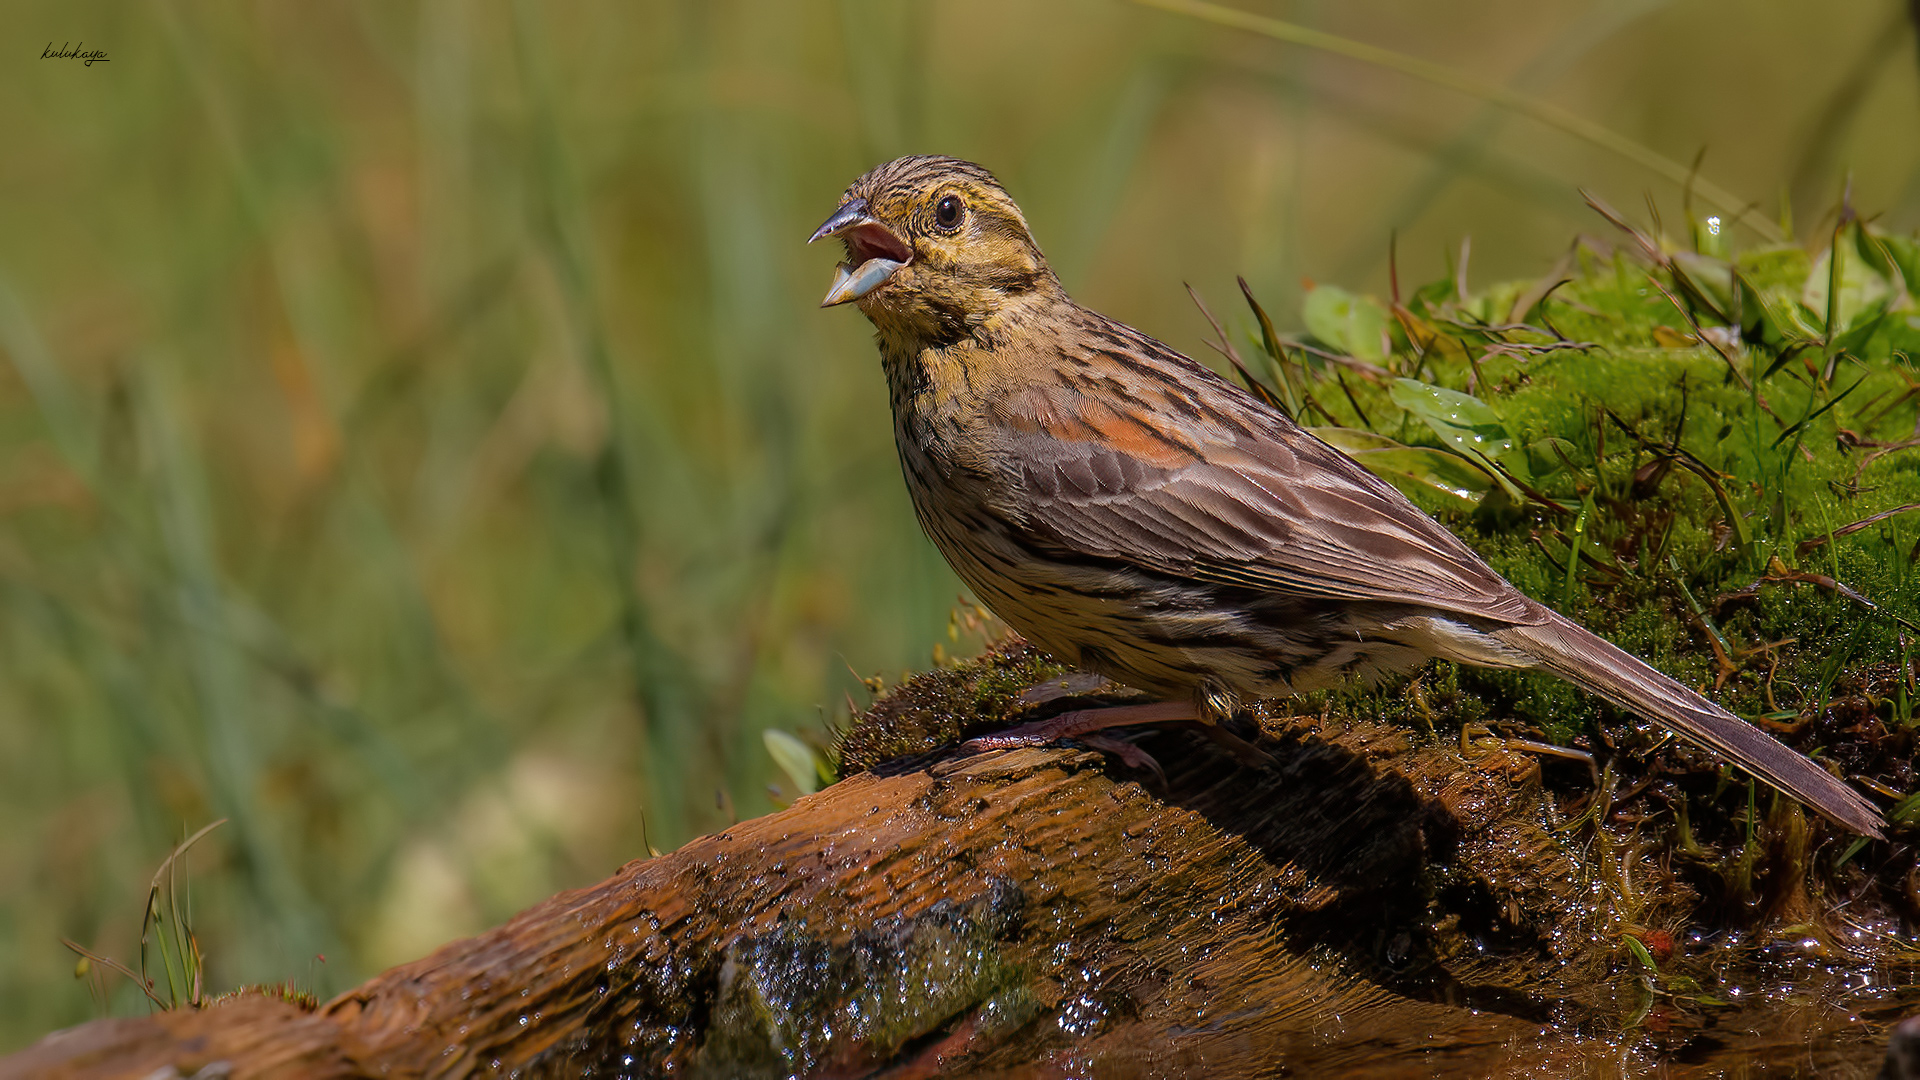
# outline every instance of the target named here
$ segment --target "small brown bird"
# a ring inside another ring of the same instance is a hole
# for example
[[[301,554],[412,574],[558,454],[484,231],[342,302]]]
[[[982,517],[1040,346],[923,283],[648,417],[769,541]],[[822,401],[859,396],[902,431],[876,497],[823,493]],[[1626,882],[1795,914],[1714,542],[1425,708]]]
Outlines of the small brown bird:
[[[1713,749],[1852,831],[1878,837],[1884,822],[1870,801],[1800,754],[1520,592],[1393,487],[1209,369],[1140,332],[1073,303],[1049,268],[1019,209],[987,169],[949,157],[912,156],[884,164],[855,181],[813,239],[840,238],[848,256],[822,306],[853,302],[873,322],[890,387],[898,452],[920,523],[959,575],[1001,619],[1057,658],[1165,699],[1156,704],[1078,711],[974,741],[977,747],[1029,746],[1121,725],[1225,717],[1239,698],[1275,696],[1412,669],[1432,656],[1484,667],[1545,670]]]

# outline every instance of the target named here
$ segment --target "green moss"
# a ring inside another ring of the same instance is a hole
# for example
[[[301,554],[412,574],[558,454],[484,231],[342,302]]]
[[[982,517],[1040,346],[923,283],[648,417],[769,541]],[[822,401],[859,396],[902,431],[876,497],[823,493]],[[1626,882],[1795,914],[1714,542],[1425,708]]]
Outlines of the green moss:
[[[209,1008],[251,997],[260,997],[292,1005],[304,1012],[315,1012],[319,1007],[319,998],[310,991],[297,988],[290,979],[281,983],[244,986],[230,992],[209,998],[202,1007]]]
[[[1424,502],[1518,586],[1694,685],[1712,685],[1723,675],[1710,641],[1712,623],[1731,650],[1721,700],[1748,714],[1819,711],[1847,671],[1897,661],[1920,613],[1913,572],[1920,512],[1849,531],[1848,525],[1920,500],[1920,447],[1907,449],[1920,409],[1903,337],[1919,305],[1891,269],[1914,242],[1853,224],[1842,231],[1841,299],[1827,328],[1831,257],[1784,245],[1739,252],[1728,258],[1677,250],[1665,265],[1582,249],[1575,275],[1511,324],[1508,316],[1525,283],[1498,284],[1460,302],[1447,282],[1416,290],[1400,317],[1409,334],[1385,365],[1394,373],[1474,395],[1511,448],[1496,459],[1515,486],[1493,482],[1476,505]],[[1586,696],[1543,676],[1463,671],[1459,683],[1495,707],[1564,741],[1609,713]],[[1363,426],[1410,444],[1458,453],[1391,383],[1346,379],[1358,407],[1299,417],[1310,425]],[[1274,359],[1309,385],[1329,372],[1282,348]],[[1581,556],[1569,575],[1570,537],[1583,505]],[[1894,702],[1880,702],[1883,721],[1906,723],[1894,716]],[[1838,581],[1853,598],[1808,576]]]
[[[979,659],[927,672],[884,696],[874,707],[856,716],[836,744],[836,759],[841,776],[862,771],[889,760],[928,752],[986,729],[1003,725],[1015,714],[1019,694],[1045,680],[1065,673],[1068,669],[1023,641],[1015,639],[1002,642]]]
[[[1023,1025],[1041,1011],[1027,985],[1026,971],[1005,956],[1001,943],[1017,931],[1027,898],[1013,881],[997,880],[987,895],[966,906],[942,901],[917,917],[884,919],[840,942],[798,923],[785,923],[768,934],[738,938],[728,946],[721,967],[710,1029],[693,1066],[696,1076],[775,1077],[870,1070],[977,1009],[979,1033],[995,1038]]]

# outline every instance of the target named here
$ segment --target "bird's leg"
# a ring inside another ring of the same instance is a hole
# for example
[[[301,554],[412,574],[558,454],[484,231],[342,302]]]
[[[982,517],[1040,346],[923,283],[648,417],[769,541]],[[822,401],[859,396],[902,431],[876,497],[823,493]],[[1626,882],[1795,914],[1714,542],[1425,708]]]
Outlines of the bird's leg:
[[[972,739],[963,744],[962,749],[973,752],[1049,744],[1063,739],[1088,736],[1114,727],[1196,720],[1200,718],[1193,701],[1185,700],[1068,711],[1047,719]]]

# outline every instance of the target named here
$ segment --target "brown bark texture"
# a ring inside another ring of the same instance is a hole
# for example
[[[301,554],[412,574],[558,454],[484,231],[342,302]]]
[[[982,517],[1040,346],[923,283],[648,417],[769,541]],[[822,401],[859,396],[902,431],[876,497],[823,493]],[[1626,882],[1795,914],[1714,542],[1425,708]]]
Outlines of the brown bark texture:
[[[1778,1068],[1753,1075],[1875,1071],[1891,1025],[1916,1008],[1912,975],[1863,959],[1894,991],[1845,997],[1850,968],[1832,958],[1792,971],[1793,993],[1752,1006],[1729,1000],[1727,955],[1686,933],[1708,918],[1706,898],[1620,828],[1579,823],[1542,784],[1541,758],[1508,744],[1435,739],[1389,724],[1264,716],[1248,744],[1190,729],[1148,733],[1139,742],[1165,767],[1165,780],[1082,748],[1033,748],[964,757],[950,750],[878,765],[771,814],[626,867],[599,885],[555,896],[498,928],[387,972],[312,1011],[262,996],[238,996],[208,1008],[86,1023],[0,1061],[1,1078],[532,1076],[1327,1076],[1611,1075],[1664,1064],[1668,1076],[1717,1075],[1737,1062]],[[1755,887],[1770,919],[1819,926],[1832,903],[1798,871]],[[1842,845],[1790,807],[1768,818],[1772,844]]]

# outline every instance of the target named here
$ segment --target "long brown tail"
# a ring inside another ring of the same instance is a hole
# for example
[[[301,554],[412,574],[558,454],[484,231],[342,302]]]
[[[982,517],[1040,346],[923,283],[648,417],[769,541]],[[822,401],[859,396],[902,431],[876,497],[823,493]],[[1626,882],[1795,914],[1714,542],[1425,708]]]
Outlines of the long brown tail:
[[[1866,798],[1802,755],[1624,651],[1557,615],[1543,624],[1508,627],[1494,632],[1493,638],[1537,660],[1537,668],[1560,676],[1616,705],[1665,724],[1684,737],[1715,750],[1763,780],[1847,828],[1870,837],[1881,838],[1885,820]]]

